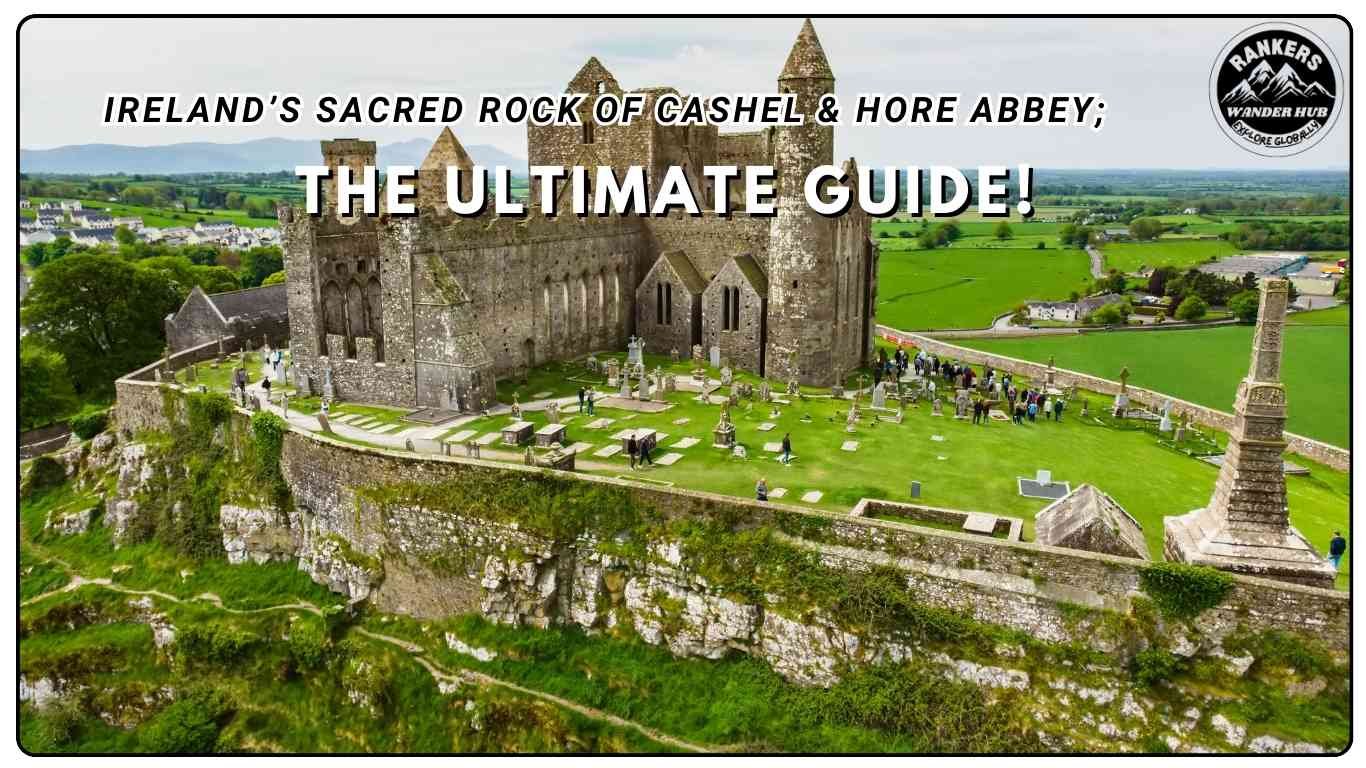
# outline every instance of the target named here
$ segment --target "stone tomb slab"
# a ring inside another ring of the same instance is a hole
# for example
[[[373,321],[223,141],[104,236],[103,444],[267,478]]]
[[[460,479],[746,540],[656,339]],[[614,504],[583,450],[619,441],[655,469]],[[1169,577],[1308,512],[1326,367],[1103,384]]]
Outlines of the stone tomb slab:
[[[455,419],[461,414],[457,411],[432,407],[428,407],[409,412],[403,415],[402,420],[429,425],[437,425]]]
[[[635,430],[629,429],[623,429],[609,436],[614,440],[621,440],[626,438],[633,434]]]
[[[517,446],[524,443],[531,437],[534,426],[531,422],[523,421],[519,420],[507,425],[500,430],[501,432],[504,444]]]
[[[778,487],[771,490],[767,496],[771,499],[776,499],[783,498],[787,493],[787,489],[783,487]]]
[[[769,422],[763,422],[757,426],[757,430],[761,432],[766,432],[774,430],[776,428],[776,424]]]
[[[860,444],[858,441],[850,440],[842,442],[841,449],[843,451],[850,452],[854,452],[858,450]]]
[[[537,446],[542,447],[548,447],[553,443],[559,443],[563,444],[565,439],[566,427],[562,424],[548,424],[543,426],[535,431],[535,438]]]
[[[671,466],[684,457],[683,453],[673,452],[665,454],[654,460],[657,464],[665,466]]]
[[[931,435],[930,439],[935,442],[943,442],[945,439],[943,435]]]
[[[819,502],[823,497],[823,492],[818,490],[814,490],[804,493],[800,498],[802,502],[815,504]]]
[[[691,419],[688,417],[681,417],[672,421],[672,424],[676,426],[682,426],[690,423]]]
[[[763,446],[763,451],[771,453],[780,453],[782,450],[782,446],[781,442],[766,442]]]
[[[612,445],[608,445],[593,452],[593,456],[605,458],[609,458],[622,452],[622,446],[614,444]]]
[[[671,447],[674,449],[686,449],[696,445],[699,441],[699,439],[692,437],[684,437],[679,440]]]
[[[993,515],[982,513],[969,513],[966,518],[962,526],[963,531],[969,533],[991,535],[994,531],[997,521],[997,517]]]
[[[637,399],[614,396],[605,398],[598,403],[599,407],[611,408],[644,413],[657,413],[665,411],[672,407],[671,403],[650,400],[642,401]]]
[[[489,432],[475,439],[475,443],[481,446],[488,446],[499,440],[501,437],[501,432]]]
[[[463,443],[476,435],[478,431],[466,429],[467,430],[462,430],[447,438],[446,442],[451,443]]]
[[[565,450],[571,453],[577,454],[585,452],[592,448],[592,444],[585,442],[576,442],[568,446],[567,446]]]
[[[587,429],[594,430],[603,429],[609,426],[616,421],[613,419],[604,417],[596,419],[584,426]]]
[[[1059,481],[1054,481],[1046,485],[1041,484],[1034,478],[1017,478],[1019,495],[1031,498],[1039,498],[1053,500],[1059,499],[1071,492],[1070,483]]]

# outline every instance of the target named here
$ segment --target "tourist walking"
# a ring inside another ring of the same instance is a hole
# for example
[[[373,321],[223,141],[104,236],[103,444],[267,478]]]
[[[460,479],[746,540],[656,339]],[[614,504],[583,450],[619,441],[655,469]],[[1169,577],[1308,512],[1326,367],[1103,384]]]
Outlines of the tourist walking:
[[[1347,540],[1341,535],[1340,531],[1335,531],[1329,547],[1329,559],[1335,570],[1339,569],[1341,560],[1344,555],[1347,548]]]
[[[1054,420],[1060,423],[1062,414],[1064,409],[1064,403],[1063,398],[1059,397],[1053,400],[1053,404]]]
[[[630,463],[630,467],[633,471],[636,467],[638,451],[638,445],[634,434],[627,440],[627,449]]]
[[[768,488],[765,478],[760,478],[757,483],[755,488],[756,494],[756,499],[759,501],[768,501]]]
[[[595,413],[594,407],[595,391],[590,387],[586,393],[586,397],[587,415],[594,415]]]
[[[1031,400],[1027,407],[1028,418],[1030,422],[1035,422],[1038,409],[1038,405],[1036,400]]]
[[[785,433],[782,442],[782,447],[781,462],[786,465],[790,463],[791,459],[791,446],[790,433]]]
[[[578,411],[580,414],[584,413],[586,397],[586,392],[584,387],[579,387],[577,392],[578,400]]]
[[[973,401],[973,416],[972,423],[976,425],[980,424],[982,416],[983,405],[982,401],[979,399]]]
[[[643,468],[645,464],[654,465],[650,455],[650,445],[649,441],[641,440],[639,446],[640,466]]]

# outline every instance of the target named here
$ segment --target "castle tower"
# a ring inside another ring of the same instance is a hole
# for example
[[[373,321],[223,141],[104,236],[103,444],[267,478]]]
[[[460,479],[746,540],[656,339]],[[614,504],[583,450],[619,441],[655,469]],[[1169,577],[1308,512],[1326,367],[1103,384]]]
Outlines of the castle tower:
[[[323,211],[333,212],[337,211],[337,184],[338,168],[345,166],[349,168],[352,184],[362,181],[365,166],[376,166],[376,142],[350,138],[340,138],[321,142],[324,165],[330,169],[329,177],[323,182]],[[363,214],[359,199],[353,199],[353,216],[338,218],[344,222],[354,221],[358,214]]]
[[[475,164],[449,127],[444,127],[419,167],[416,188],[416,200],[419,211],[424,214],[448,214],[446,180],[448,166],[458,167],[461,171],[459,187],[460,200],[469,200],[474,183],[470,174]],[[486,169],[491,176],[493,169]]]
[[[1333,587],[1336,572],[1289,522],[1282,454],[1286,446],[1283,432],[1286,415],[1286,397],[1280,374],[1284,323],[1288,301],[1288,280],[1277,279],[1263,281],[1249,373],[1241,382],[1234,405],[1234,423],[1212,497],[1205,508],[1164,520],[1165,555],[1170,560],[1206,565],[1228,571],[1327,588]]]
[[[820,97],[833,92],[835,79],[812,24],[806,20],[778,78],[779,92],[796,94],[796,109],[806,117],[803,126],[782,126],[775,130],[773,155],[776,174],[776,214],[770,225],[768,322],[765,373],[783,380],[797,378],[803,383],[819,385],[834,384],[837,365],[835,350],[834,222],[811,210],[805,203],[803,187],[807,175],[818,166],[833,164],[833,127],[815,123]]]

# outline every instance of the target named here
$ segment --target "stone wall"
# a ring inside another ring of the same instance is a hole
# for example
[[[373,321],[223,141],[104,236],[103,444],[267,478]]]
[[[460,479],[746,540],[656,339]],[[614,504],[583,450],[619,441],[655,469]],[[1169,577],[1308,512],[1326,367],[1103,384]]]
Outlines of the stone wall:
[[[1047,365],[959,346],[925,335],[905,332],[879,325],[877,333],[890,342],[909,344],[932,354],[977,365],[989,365],[995,369],[1041,381],[1047,373]],[[1168,400],[1172,401],[1174,412],[1189,413],[1196,423],[1226,432],[1233,424],[1233,414],[1139,387],[1128,386],[1130,401],[1156,411]],[[1298,454],[1341,471],[1351,471],[1351,450],[1287,432],[1288,452]],[[1120,382],[1057,367],[1056,380],[1065,386],[1074,382],[1079,388],[1113,396],[1119,392]]]

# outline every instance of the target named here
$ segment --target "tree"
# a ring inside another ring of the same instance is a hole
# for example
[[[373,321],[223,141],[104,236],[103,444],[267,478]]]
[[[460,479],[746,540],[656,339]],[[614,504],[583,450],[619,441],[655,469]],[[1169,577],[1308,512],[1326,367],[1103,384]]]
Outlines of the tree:
[[[1128,229],[1130,236],[1137,240],[1151,240],[1156,238],[1164,231],[1165,227],[1158,219],[1149,217],[1135,219],[1130,222]]]
[[[65,358],[75,390],[82,395],[109,392],[115,379],[158,358],[163,348],[163,319],[180,304],[174,286],[166,276],[154,270],[139,269],[116,255],[92,252],[74,253],[39,270],[21,312],[21,321],[36,339]]]
[[[1083,318],[1084,323],[1092,325],[1118,325],[1127,323],[1128,313],[1125,307],[1125,302],[1113,302],[1102,306]]]
[[[281,271],[284,267],[282,253],[279,247],[273,246],[259,246],[245,251],[242,256],[239,276],[242,287],[247,288],[259,286],[265,278],[275,272]]]
[[[1248,271],[1241,277],[1241,287],[1243,291],[1254,291],[1258,289],[1258,284],[1259,282],[1254,272]]]
[[[27,263],[32,267],[36,269],[46,264],[61,258],[78,248],[67,235],[58,236],[52,243],[36,243],[25,247],[24,256]]]
[[[1208,304],[1198,295],[1193,294],[1185,298],[1178,307],[1175,314],[1176,319],[1187,321],[1193,321],[1198,320],[1204,317],[1208,310]]]
[[[118,225],[114,231],[114,237],[120,248],[120,249],[132,246],[138,242],[135,234],[126,225]]]
[[[278,271],[268,276],[262,281],[261,285],[266,286],[284,283],[286,282],[286,275],[284,271]]]
[[[22,384],[19,388],[19,425],[21,430],[28,430],[54,423],[76,411],[80,404],[71,380],[66,361],[62,355],[44,347],[30,337],[25,337],[20,343],[19,380]]]
[[[1004,221],[999,221],[993,229],[993,235],[998,240],[1010,240],[1013,236],[1013,232],[1008,222]]]
[[[1127,281],[1124,274],[1115,269],[1111,269],[1106,276],[1096,281],[1095,286],[1096,291],[1107,293],[1124,293],[1127,288]]]
[[[1168,281],[1172,278],[1178,276],[1178,271],[1173,266],[1162,266],[1153,270],[1148,279],[1147,287],[1147,293],[1151,295],[1160,297],[1166,295],[1166,286]]]
[[[1247,290],[1234,295],[1229,301],[1228,308],[1242,323],[1254,323],[1258,313],[1260,293],[1255,290]]]

